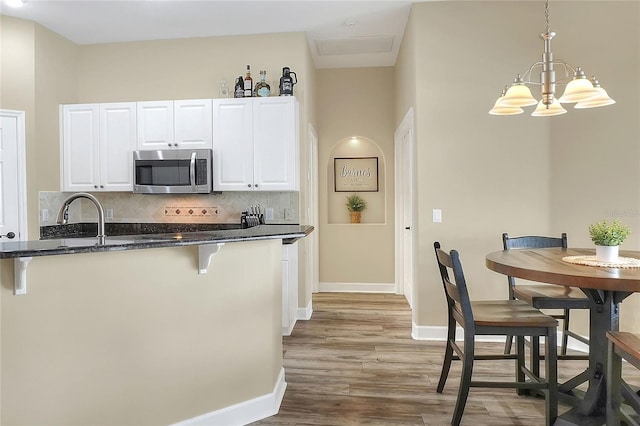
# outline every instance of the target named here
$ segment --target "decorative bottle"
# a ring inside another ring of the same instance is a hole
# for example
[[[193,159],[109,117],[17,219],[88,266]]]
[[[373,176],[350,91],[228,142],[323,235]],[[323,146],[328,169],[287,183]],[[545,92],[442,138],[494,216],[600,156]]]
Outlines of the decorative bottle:
[[[246,74],[244,80],[244,97],[252,97],[253,91],[253,80],[251,76],[250,65],[247,65],[247,69]]]
[[[219,90],[219,94],[220,98],[228,98],[229,96],[229,87],[228,87],[225,79],[223,79],[220,81]]]
[[[244,86],[243,77],[239,76],[236,80],[234,91],[234,98],[240,98],[244,97]]]
[[[262,70],[260,72],[260,80],[256,85],[256,95],[259,97],[266,97],[270,96],[270,85],[265,81],[266,77],[266,71]]]

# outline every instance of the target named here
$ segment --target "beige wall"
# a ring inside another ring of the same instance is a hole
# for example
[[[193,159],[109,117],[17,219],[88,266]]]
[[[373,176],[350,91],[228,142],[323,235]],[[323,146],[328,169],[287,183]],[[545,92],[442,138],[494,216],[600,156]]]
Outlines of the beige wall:
[[[556,46],[566,60],[584,67],[590,76],[594,72],[602,85],[617,102],[614,106],[570,112],[551,124],[551,177],[552,229],[568,232],[570,245],[592,246],[587,230],[589,224],[602,219],[619,219],[632,228],[632,233],[621,249],[640,250],[640,2],[586,2],[578,7],[572,7],[572,2],[554,6],[553,22],[557,22],[558,33]],[[640,296],[634,293],[621,306],[621,329],[640,332]],[[572,34],[562,28],[574,28],[579,23],[580,32]]]
[[[38,205],[38,192],[44,190],[57,190],[59,186],[59,155],[58,104],[63,103],[77,102],[77,46],[56,34],[32,22],[4,16],[0,16],[1,31],[2,39],[0,92],[2,96],[0,103],[0,108],[25,111],[26,141],[28,233],[33,240],[39,236]]]
[[[281,325],[281,270],[282,248],[280,240],[225,244],[210,262],[208,274],[198,275],[198,247],[184,247],[117,252],[37,257],[29,263],[27,296],[12,296],[12,259],[0,261],[2,331],[2,424],[53,425],[149,425],[172,424],[272,393],[282,366]],[[252,268],[246,268],[246,258],[252,259]]]
[[[417,254],[416,277],[417,314],[414,318],[419,326],[445,325],[445,305],[433,254],[433,241],[440,240],[446,249],[458,248],[470,282],[472,298],[483,299],[506,295],[506,278],[488,270],[483,262],[486,253],[501,248],[500,234],[556,234],[567,231],[571,245],[590,245],[587,229],[589,223],[616,208],[629,208],[628,223],[638,230],[638,81],[638,17],[638,2],[580,2],[559,2],[552,5],[552,29],[558,33],[552,48],[557,57],[596,73],[613,97],[619,100],[618,106],[589,111],[571,110],[563,116],[547,119],[530,117],[530,111],[518,116],[496,117],[487,114],[505,84],[540,58],[543,47],[538,35],[544,28],[544,10],[540,2],[434,2],[414,4],[396,68],[398,83],[396,125],[410,107],[415,107],[417,180],[415,214]],[[603,164],[607,170],[618,167],[613,187],[598,182],[596,172]],[[431,210],[435,208],[442,209],[443,223],[431,223]],[[622,308],[623,326],[634,308],[631,302]],[[636,250],[637,240],[633,239],[623,247]],[[413,74],[415,86],[405,80]],[[599,200],[601,193],[608,200],[604,203]],[[587,332],[583,320],[580,331]]]
[[[394,116],[394,69],[390,67],[375,68],[327,69],[319,70],[317,79],[318,91],[319,177],[320,233],[320,283],[394,283],[394,188],[393,177],[394,171],[393,154]],[[379,156],[380,182],[380,192],[359,194],[369,202],[369,208],[363,212],[363,223],[353,225],[348,223],[348,213],[344,205],[346,193],[334,192],[332,175],[334,157],[350,155],[360,156]],[[355,136],[366,139],[376,146],[367,148],[347,150],[341,143],[346,139]]]

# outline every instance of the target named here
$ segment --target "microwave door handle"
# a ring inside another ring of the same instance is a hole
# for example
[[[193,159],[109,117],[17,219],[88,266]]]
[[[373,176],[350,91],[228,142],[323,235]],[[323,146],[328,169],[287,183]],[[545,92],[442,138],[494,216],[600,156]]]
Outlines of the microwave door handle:
[[[190,165],[190,180],[192,189],[194,193],[195,193],[197,189],[196,182],[196,152],[192,152],[191,154]]]

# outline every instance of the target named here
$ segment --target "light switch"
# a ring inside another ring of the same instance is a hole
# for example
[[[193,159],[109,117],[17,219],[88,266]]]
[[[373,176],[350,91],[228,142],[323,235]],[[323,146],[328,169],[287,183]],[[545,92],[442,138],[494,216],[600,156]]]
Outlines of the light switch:
[[[442,211],[439,209],[433,209],[433,215],[432,213],[433,219],[433,223],[441,223],[442,221]]]

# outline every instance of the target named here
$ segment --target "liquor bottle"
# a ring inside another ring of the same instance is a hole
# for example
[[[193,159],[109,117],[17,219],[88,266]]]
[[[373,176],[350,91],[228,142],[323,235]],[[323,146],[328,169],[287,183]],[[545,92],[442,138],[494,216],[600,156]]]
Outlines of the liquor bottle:
[[[253,80],[251,76],[250,65],[247,65],[247,69],[246,74],[244,80],[244,97],[252,97],[253,87]]]
[[[266,97],[270,96],[270,85],[265,81],[266,77],[266,71],[261,70],[260,73],[260,80],[256,85],[256,95],[259,97]]]
[[[234,91],[234,98],[240,98],[244,97],[244,86],[243,77],[239,76],[236,80]]]

